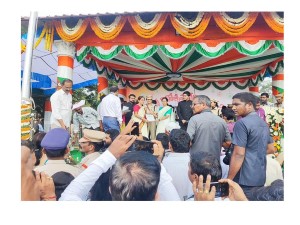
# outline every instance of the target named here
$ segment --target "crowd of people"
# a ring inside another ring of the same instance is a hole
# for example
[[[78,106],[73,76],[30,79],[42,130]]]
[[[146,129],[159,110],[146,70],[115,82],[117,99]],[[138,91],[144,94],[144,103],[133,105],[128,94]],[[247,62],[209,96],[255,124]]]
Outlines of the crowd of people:
[[[157,106],[153,101],[152,95],[136,97],[133,93],[128,96],[129,101],[122,104],[118,96],[118,87],[112,86],[108,95],[103,98],[97,110],[90,107],[84,107],[84,100],[72,105],[72,97],[70,93],[72,81],[67,79],[62,82],[62,88],[51,96],[52,113],[51,118],[51,130],[47,132],[39,132],[35,134],[32,141],[22,141],[21,178],[21,200],[68,201],[72,200],[83,201],[150,201],[154,200],[167,201],[209,201],[220,200],[243,201],[280,201],[284,200],[283,183],[283,174],[279,163],[274,159],[267,156],[275,151],[269,128],[258,105],[269,104],[264,93],[259,98],[248,92],[237,93],[232,98],[232,107],[218,107],[218,101],[205,95],[198,95],[191,99],[188,91],[183,92],[183,100],[179,103],[175,114],[166,97],[161,98],[162,106]],[[78,142],[84,156],[78,164],[70,164],[66,159],[70,153],[70,146]],[[220,196],[218,188],[220,183],[228,184],[228,194]],[[138,135],[132,135],[134,129],[138,129]],[[84,130],[79,138],[80,126]],[[127,124],[121,130],[122,123]],[[145,148],[141,147],[145,143]]]

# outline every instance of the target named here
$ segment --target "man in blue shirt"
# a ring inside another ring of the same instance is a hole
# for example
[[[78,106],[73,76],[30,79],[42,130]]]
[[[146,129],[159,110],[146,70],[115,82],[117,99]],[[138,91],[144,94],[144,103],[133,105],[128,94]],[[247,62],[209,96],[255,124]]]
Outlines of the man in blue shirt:
[[[253,187],[257,187],[264,186],[266,179],[266,159],[267,145],[271,142],[270,137],[269,129],[266,123],[259,117],[255,111],[256,98],[253,94],[246,92],[234,94],[232,100],[233,110],[237,116],[241,116],[243,118],[236,122],[234,129],[232,142],[234,145],[234,150],[231,159],[228,178],[237,182],[242,188],[246,196],[250,200],[249,196]]]

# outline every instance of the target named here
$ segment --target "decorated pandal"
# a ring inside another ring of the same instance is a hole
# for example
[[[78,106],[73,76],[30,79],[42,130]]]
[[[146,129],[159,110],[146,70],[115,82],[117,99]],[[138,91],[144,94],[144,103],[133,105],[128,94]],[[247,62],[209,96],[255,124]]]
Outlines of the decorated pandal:
[[[40,88],[48,94],[55,91],[56,86],[60,79],[68,78],[73,79],[73,63],[71,59],[98,73],[98,95],[104,95],[108,93],[109,80],[113,80],[118,83],[122,95],[126,98],[130,91],[141,89],[158,92],[162,90],[171,92],[167,94],[171,101],[177,101],[181,99],[179,93],[192,88],[196,92],[214,88],[222,92],[232,87],[245,91],[249,91],[258,94],[258,83],[263,80],[265,76],[273,76],[272,87],[273,95],[284,92],[283,86],[284,32],[284,20],[283,13],[271,12],[174,12],[170,13],[134,13],[94,15],[62,16],[39,18],[40,24],[40,32],[35,47],[44,39],[45,47],[50,53],[57,47],[58,68],[57,77],[47,74],[52,80],[51,88]],[[281,132],[279,124],[284,124],[276,120],[275,126],[271,120],[273,111],[267,111],[268,117],[272,129],[273,125]],[[21,52],[26,51],[26,42],[21,42]],[[271,132],[275,138],[283,136],[281,133]],[[61,59],[67,55],[69,60]],[[280,152],[281,147],[277,148]]]

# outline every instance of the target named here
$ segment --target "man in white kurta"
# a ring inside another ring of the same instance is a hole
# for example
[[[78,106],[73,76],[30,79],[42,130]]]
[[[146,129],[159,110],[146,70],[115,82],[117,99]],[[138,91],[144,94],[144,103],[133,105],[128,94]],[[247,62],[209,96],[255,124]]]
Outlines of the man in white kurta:
[[[71,121],[72,113],[72,95],[69,93],[72,89],[73,82],[69,79],[65,79],[62,83],[62,85],[61,89],[55,92],[50,98],[51,105],[52,111],[50,119],[51,129],[60,127],[64,129],[69,130]]]

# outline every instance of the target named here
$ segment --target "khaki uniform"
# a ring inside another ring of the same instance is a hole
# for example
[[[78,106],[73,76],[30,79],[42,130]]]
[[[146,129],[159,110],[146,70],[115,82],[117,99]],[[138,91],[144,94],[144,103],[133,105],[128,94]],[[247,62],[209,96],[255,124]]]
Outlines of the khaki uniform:
[[[81,160],[80,165],[82,169],[86,169],[93,161],[101,155],[101,153],[97,152],[92,153],[87,155]]]
[[[151,140],[155,140],[156,138],[156,123],[154,120],[153,122],[149,122],[147,123],[148,127],[148,133],[150,137]],[[145,107],[146,110],[146,114],[150,114],[154,112],[156,113],[155,107],[156,108],[154,104],[148,105],[148,103]]]
[[[48,160],[46,163],[46,165],[40,166],[35,168],[35,170],[40,172],[44,172],[48,175],[51,176],[56,173],[59,172],[65,172],[69,173],[75,177],[77,177],[83,170],[79,168],[68,164],[63,160]]]

